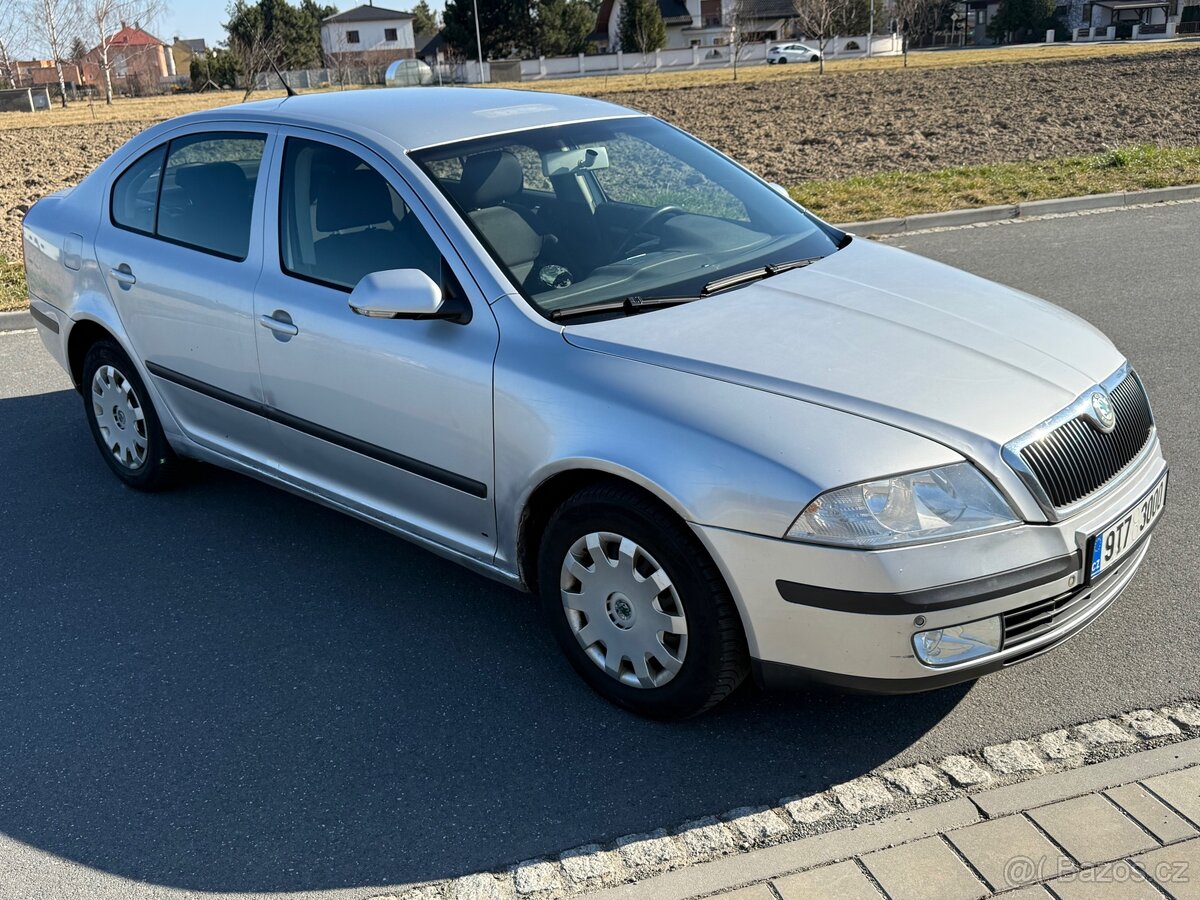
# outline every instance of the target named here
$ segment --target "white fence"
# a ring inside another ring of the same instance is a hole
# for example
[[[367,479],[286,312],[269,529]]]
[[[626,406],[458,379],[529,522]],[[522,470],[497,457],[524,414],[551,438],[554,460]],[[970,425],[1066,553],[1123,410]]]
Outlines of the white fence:
[[[620,52],[594,55],[579,54],[575,57],[545,57],[520,61],[520,79],[524,81],[597,75],[670,71],[733,66],[735,51],[737,66],[765,64],[769,47],[786,42],[776,41],[750,43],[738,48],[729,45],[660,50],[645,54]],[[868,56],[866,35],[832,38],[825,47],[826,60]],[[871,56],[897,55],[902,52],[901,39],[896,35],[876,35],[871,38]],[[470,74],[475,75],[477,67],[472,67]]]

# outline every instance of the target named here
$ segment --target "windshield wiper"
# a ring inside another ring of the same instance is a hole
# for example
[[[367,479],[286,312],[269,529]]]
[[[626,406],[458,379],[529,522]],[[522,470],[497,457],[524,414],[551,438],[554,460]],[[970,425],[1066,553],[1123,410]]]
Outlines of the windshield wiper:
[[[550,318],[555,321],[571,318],[614,312],[623,312],[626,316],[649,310],[684,304],[701,298],[695,296],[657,297],[643,297],[634,295],[619,299],[598,302],[586,305],[555,310],[550,313]]]
[[[716,279],[706,284],[702,290],[701,296],[705,296],[775,275],[788,271],[808,266],[818,261],[824,257],[811,257],[779,263],[770,264],[750,270]]]

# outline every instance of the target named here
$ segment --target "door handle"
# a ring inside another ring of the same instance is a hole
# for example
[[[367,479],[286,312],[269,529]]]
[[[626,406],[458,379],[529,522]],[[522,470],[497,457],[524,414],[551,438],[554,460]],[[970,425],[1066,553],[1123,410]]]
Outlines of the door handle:
[[[297,326],[290,321],[279,318],[273,315],[264,315],[260,316],[259,323],[264,327],[276,333],[291,336],[297,335],[299,330]]]
[[[111,275],[123,289],[127,289],[136,284],[136,279],[127,263],[123,263],[117,267],[110,270]]]

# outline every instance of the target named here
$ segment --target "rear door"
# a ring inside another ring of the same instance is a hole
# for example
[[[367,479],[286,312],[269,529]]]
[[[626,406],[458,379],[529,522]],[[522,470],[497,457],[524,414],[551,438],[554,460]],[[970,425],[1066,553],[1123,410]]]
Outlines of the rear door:
[[[255,411],[262,403],[253,325],[253,291],[262,268],[262,237],[266,184],[262,165],[274,143],[273,127],[224,125],[180,131],[130,164],[116,177],[110,189],[109,208],[96,235],[94,251],[135,354],[143,362],[182,430],[196,442],[255,465],[262,463],[270,439],[266,421]]]

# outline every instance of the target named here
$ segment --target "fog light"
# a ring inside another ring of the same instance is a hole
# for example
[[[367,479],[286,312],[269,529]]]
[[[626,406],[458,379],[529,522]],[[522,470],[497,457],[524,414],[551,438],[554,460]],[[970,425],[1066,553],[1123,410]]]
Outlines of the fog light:
[[[1001,618],[997,616],[961,625],[921,632],[915,635],[913,641],[916,654],[921,663],[931,666],[947,666],[963,662],[993,653],[1000,649],[1002,636]]]

